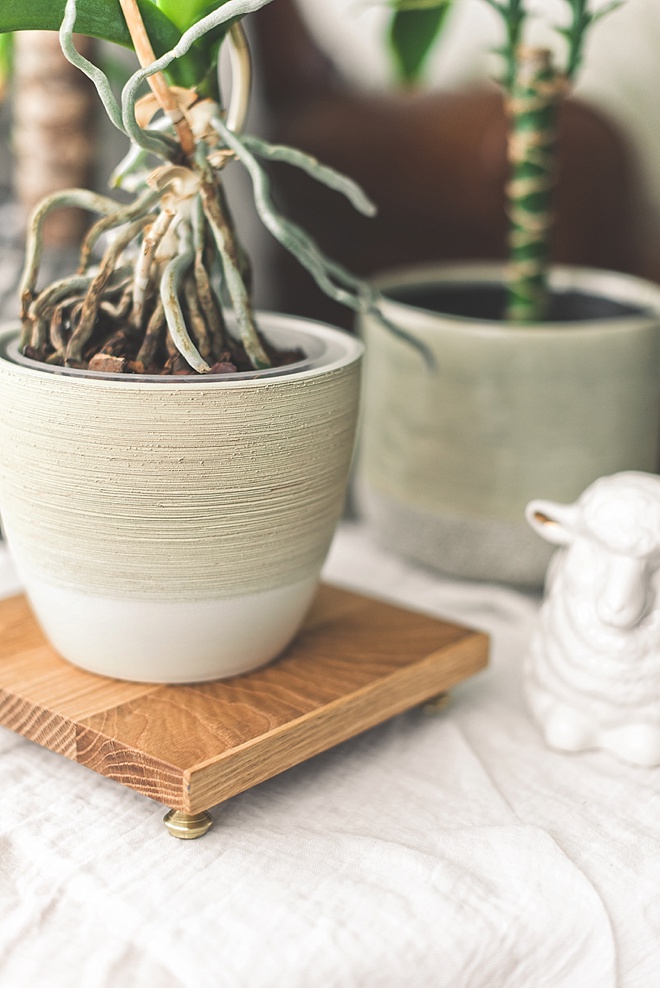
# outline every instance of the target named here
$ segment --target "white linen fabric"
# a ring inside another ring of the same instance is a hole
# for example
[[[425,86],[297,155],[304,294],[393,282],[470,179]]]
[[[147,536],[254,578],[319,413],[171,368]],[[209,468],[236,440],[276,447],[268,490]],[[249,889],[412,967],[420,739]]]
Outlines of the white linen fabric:
[[[198,842],[174,841],[161,826],[162,807],[1,728],[0,732],[0,988],[262,988],[632,988],[660,985],[660,772],[629,768],[600,754],[567,757],[547,751],[522,704],[520,664],[539,601],[509,589],[444,579],[397,559],[375,545],[361,525],[345,524],[337,534],[324,574],[332,582],[483,629],[494,637],[491,668],[456,689],[449,709],[432,717],[413,710],[236,798],[215,811],[216,826]],[[0,588],[11,593],[17,582],[6,553],[0,555]]]

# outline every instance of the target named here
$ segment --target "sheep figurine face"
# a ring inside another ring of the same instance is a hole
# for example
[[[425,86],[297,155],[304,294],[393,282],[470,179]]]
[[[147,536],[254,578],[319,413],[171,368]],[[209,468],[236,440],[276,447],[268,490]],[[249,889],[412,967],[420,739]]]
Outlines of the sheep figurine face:
[[[527,506],[528,523],[545,539],[562,547],[550,563],[545,598],[525,663],[525,685],[530,706],[550,746],[568,752],[600,748],[636,765],[653,766],[660,764],[660,477],[632,471],[598,479],[571,506],[536,499]]]

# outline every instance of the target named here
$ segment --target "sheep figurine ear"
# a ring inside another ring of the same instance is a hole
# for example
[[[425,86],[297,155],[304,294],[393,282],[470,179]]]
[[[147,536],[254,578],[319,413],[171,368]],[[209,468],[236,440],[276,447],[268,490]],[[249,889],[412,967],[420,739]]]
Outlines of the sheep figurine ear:
[[[566,505],[544,500],[534,500],[528,504],[525,512],[526,520],[537,533],[548,542],[559,545],[569,545],[573,540],[577,526],[578,510],[576,505]]]

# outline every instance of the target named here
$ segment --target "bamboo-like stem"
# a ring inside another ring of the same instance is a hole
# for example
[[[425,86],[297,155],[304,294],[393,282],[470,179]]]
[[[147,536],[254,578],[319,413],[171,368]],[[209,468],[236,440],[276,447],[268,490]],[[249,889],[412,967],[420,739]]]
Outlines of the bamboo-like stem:
[[[509,266],[507,276],[507,294],[506,317],[511,322],[537,322],[546,316],[548,301],[547,274],[549,263],[549,237],[553,216],[554,171],[557,134],[557,109],[565,87],[565,77],[553,65],[551,53],[545,49],[520,47],[518,53],[518,69],[508,103],[510,124],[509,145],[510,178],[507,189],[509,205]]]
[[[524,0],[485,0],[502,19],[505,31],[505,42],[499,53],[504,57],[505,65],[505,74],[502,82],[506,91],[510,93],[514,85],[517,72],[517,60],[519,47],[521,43],[524,26],[529,15],[524,5]]]
[[[210,181],[205,164],[201,169],[203,176],[201,194],[211,227],[221,255],[227,284],[236,312],[238,323],[245,348],[255,366],[269,366],[270,362],[260,342],[253,319],[249,294],[239,272],[239,249],[229,220],[224,214],[221,203],[221,189],[217,183]],[[184,262],[184,257],[170,263],[166,269],[161,286],[161,295],[168,327],[179,351],[193,368],[200,372],[209,371],[209,366],[194,346],[185,328],[179,297],[186,266]],[[160,105],[174,123],[183,152],[188,160],[193,161],[196,149],[195,140],[187,120],[179,108],[162,74],[157,71],[149,73],[148,81]],[[135,0],[119,0],[139,59],[143,69],[151,68],[156,60]],[[191,319],[200,323],[199,329],[207,331],[202,301],[196,296],[197,305],[192,307],[192,297],[188,308]],[[240,92],[249,91],[249,57],[239,51],[241,69]],[[234,46],[243,38],[242,32],[234,36]],[[213,349],[203,335],[205,351]],[[126,106],[130,107],[131,98],[125,93]],[[247,83],[243,77],[247,73]],[[244,116],[244,106],[240,115]]]
[[[560,34],[566,39],[568,46],[568,54],[565,73],[568,80],[573,81],[582,63],[586,39],[593,24],[624,5],[625,0],[612,0],[601,5],[596,9],[591,9],[590,0],[567,0],[572,16],[570,25],[563,29],[558,29]]]
[[[162,72],[155,72],[147,80],[161,107],[174,125],[183,153],[188,160],[193,157],[195,149],[195,140],[190,127],[183,113],[179,108]],[[119,0],[133,42],[138,59],[142,68],[147,68],[157,60],[150,41],[136,0]]]

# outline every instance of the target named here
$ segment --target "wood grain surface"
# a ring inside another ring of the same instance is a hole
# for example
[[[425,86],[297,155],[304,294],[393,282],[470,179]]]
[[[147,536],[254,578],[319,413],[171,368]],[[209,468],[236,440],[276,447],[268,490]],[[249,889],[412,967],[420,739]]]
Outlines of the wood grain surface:
[[[487,665],[488,641],[485,635],[334,587],[322,586],[302,632],[279,660],[251,674],[213,683],[170,686],[129,683],[87,673],[62,660],[45,641],[23,596],[0,601],[0,723],[40,744],[175,809],[195,814],[450,688]]]

